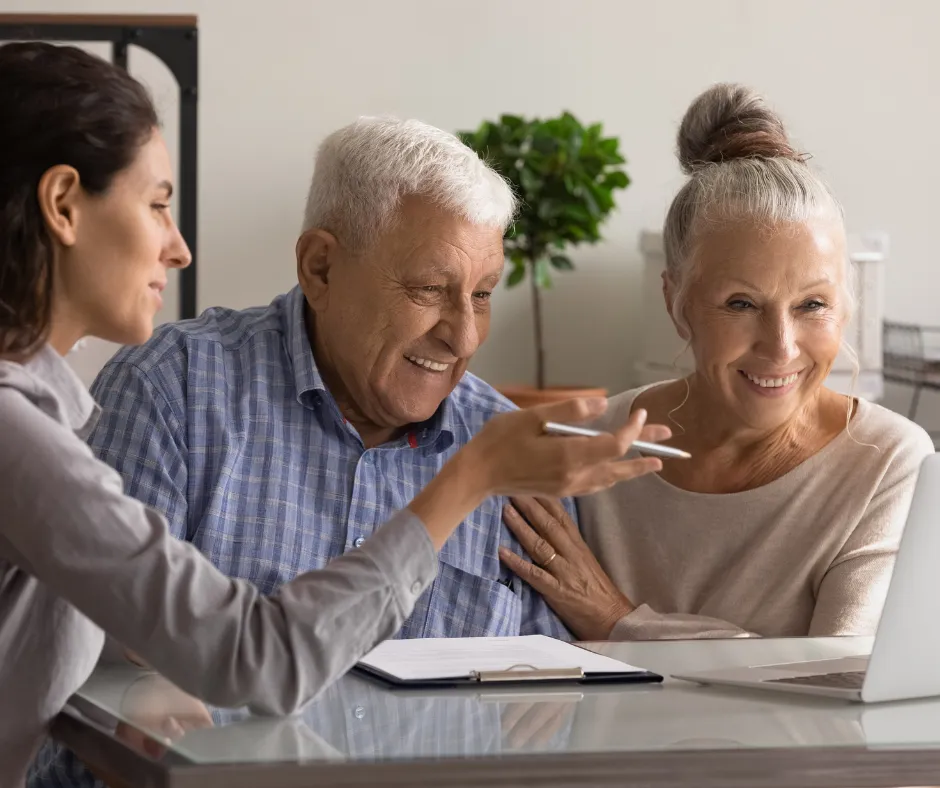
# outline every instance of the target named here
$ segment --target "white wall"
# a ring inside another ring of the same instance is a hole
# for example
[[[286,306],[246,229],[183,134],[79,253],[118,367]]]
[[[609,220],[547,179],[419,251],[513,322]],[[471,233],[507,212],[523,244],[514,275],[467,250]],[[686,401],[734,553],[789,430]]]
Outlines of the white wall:
[[[265,0],[0,0],[0,11],[198,13],[200,20],[200,306],[264,303],[294,282],[293,246],[315,145],[326,133],[362,114],[389,113],[414,116],[448,129],[468,128],[503,111],[543,115],[569,108],[587,122],[600,121],[621,138],[634,183],[620,198],[621,210],[608,224],[606,244],[573,253],[580,270],[562,278],[547,299],[549,382],[597,384],[619,389],[629,385],[637,331],[638,231],[658,224],[680,179],[672,152],[675,127],[690,99],[712,81],[735,80],[753,84],[768,95],[843,199],[853,230],[887,230],[893,242],[887,288],[887,316],[940,324],[940,269],[934,255],[933,232],[938,212],[940,110],[936,39],[940,24],[940,2],[933,0],[584,0],[478,0],[470,4],[453,0]],[[474,370],[495,383],[529,379],[532,369],[526,289],[498,294],[491,338],[474,363]]]

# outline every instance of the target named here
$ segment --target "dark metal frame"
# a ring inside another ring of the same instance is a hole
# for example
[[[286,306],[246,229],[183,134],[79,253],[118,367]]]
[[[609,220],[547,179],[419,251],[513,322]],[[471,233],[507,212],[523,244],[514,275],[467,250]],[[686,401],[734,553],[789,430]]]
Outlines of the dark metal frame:
[[[907,417],[912,421],[916,420],[922,389],[940,391],[940,363],[932,353],[928,353],[928,347],[935,352],[940,343],[940,327],[892,321],[885,321],[883,325],[883,346],[884,350],[883,377],[887,381],[912,387],[912,396]],[[940,433],[930,432],[931,437],[937,442]]]
[[[179,148],[179,224],[181,232],[193,255],[193,264],[181,271],[179,316],[183,319],[197,316],[197,246],[198,36],[197,20],[195,16],[132,15],[0,14],[0,40],[89,41],[111,41],[114,63],[127,70],[128,60],[128,46],[133,45],[148,50],[167,66],[180,86]]]

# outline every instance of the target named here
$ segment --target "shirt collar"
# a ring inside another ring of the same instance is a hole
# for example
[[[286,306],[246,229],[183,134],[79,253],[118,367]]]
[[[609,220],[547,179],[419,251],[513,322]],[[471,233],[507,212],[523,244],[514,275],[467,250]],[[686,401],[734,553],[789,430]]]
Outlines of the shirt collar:
[[[99,410],[91,395],[74,370],[56,350],[46,344],[21,366],[32,384],[22,386],[41,409],[61,422],[66,424],[83,439],[89,434],[98,418]],[[20,387],[18,381],[13,381],[14,386]]]
[[[308,393],[320,391],[328,394],[327,388],[317,367],[310,343],[305,320],[306,301],[302,290],[298,284],[286,295],[282,321],[289,356],[291,361],[298,400],[303,404],[309,404]]]
[[[323,397],[333,400],[317,367],[310,343],[305,319],[306,303],[305,297],[300,287],[296,285],[285,297],[283,316],[283,327],[288,352],[292,366],[298,401],[305,406],[315,405],[315,399],[310,397],[310,392],[321,392]],[[431,446],[436,453],[443,452],[453,444],[457,417],[451,393],[444,401],[432,417],[423,423],[414,425],[405,439],[412,448]]]
[[[418,445],[431,446],[436,453],[442,452],[449,448],[454,442],[455,430],[455,409],[452,392],[441,404],[433,416],[425,422],[415,426],[414,433]]]

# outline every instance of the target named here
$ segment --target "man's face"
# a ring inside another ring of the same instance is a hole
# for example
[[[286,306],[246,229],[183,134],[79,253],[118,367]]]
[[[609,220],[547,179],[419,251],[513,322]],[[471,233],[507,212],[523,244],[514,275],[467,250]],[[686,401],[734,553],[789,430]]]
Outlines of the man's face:
[[[501,228],[475,225],[416,197],[404,200],[396,223],[379,237],[370,250],[351,255],[336,239],[320,230],[309,231],[298,245],[300,280],[313,315],[313,345],[319,367],[344,412],[377,429],[395,429],[430,418],[461,379],[469,361],[489,332],[491,293],[500,281],[504,261]],[[308,235],[319,236],[306,242]]]

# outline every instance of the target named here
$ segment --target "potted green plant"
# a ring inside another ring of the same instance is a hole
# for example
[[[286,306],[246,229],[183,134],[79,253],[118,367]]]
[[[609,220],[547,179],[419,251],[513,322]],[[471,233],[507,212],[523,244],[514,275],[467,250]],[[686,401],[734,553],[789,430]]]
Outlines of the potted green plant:
[[[605,137],[600,122],[586,127],[569,111],[549,119],[530,119],[504,114],[496,121],[485,121],[474,131],[458,132],[460,139],[474,150],[510,182],[521,204],[516,220],[507,232],[504,241],[505,255],[512,266],[507,279],[507,287],[517,286],[528,276],[531,288],[535,342],[536,377],[534,386],[507,386],[499,389],[520,407],[592,393],[598,393],[604,390],[567,387],[546,387],[541,290],[552,287],[552,271],[570,271],[575,267],[567,252],[570,247],[601,240],[599,228],[615,207],[614,191],[628,186],[630,180],[622,166],[625,162],[616,137]]]

